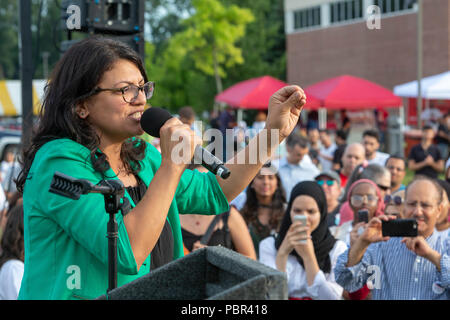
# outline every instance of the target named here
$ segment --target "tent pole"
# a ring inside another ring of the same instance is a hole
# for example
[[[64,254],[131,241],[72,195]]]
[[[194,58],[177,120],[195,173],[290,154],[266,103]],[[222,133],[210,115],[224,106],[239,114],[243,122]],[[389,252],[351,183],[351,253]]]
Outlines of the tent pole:
[[[399,133],[400,135],[400,148],[399,154],[403,157],[405,156],[404,151],[404,140],[405,142],[404,135],[406,122],[404,105],[401,105],[399,109],[400,127]]]
[[[238,109],[237,112],[237,120],[238,126],[240,122],[243,121],[243,109]]]
[[[324,108],[320,108],[318,112],[319,118],[318,116],[319,124],[319,129],[326,129],[327,114],[327,110]]]

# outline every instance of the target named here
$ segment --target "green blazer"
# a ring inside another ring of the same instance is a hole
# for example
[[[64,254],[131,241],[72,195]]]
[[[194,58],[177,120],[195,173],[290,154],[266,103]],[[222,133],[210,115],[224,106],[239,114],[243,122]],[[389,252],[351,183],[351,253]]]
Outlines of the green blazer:
[[[106,293],[108,285],[108,262],[106,228],[109,217],[105,210],[104,197],[100,194],[82,195],[79,200],[74,200],[48,192],[54,172],[58,171],[78,179],[87,179],[96,185],[102,178],[101,174],[94,170],[90,158],[90,151],[85,147],[69,139],[57,139],[43,145],[36,154],[25,183],[23,200],[24,212],[25,270],[18,299],[92,299]],[[183,257],[183,247],[179,217],[179,213],[218,214],[229,210],[228,202],[213,174],[189,170],[185,170],[181,178],[167,216],[174,238],[174,246],[173,259]],[[138,271],[122,215],[116,214],[119,233],[118,244],[118,287],[150,272],[150,255]],[[161,163],[161,155],[152,145],[147,144],[145,158],[141,161],[142,169],[138,175],[148,186]],[[118,179],[110,168],[106,173],[106,179]],[[126,190],[125,194],[133,208],[135,205]]]

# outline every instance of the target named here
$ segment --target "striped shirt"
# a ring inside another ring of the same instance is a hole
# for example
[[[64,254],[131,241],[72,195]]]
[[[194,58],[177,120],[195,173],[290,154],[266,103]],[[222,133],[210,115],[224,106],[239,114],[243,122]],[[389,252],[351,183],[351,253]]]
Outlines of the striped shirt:
[[[436,231],[425,240],[430,247],[441,254],[440,265],[441,269],[440,273],[433,263],[409,250],[399,237],[392,238],[385,242],[380,242],[372,244],[368,247],[359,264],[347,268],[348,250],[339,256],[334,270],[336,282],[349,292],[357,291],[367,283],[372,292],[373,299],[380,300],[446,300],[450,299],[450,238],[441,236]]]

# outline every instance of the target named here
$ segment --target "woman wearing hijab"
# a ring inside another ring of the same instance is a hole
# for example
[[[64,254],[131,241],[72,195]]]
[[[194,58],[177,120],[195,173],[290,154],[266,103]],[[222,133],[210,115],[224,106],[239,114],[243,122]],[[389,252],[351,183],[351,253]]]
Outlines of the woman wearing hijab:
[[[343,288],[335,282],[333,269],[339,255],[345,251],[347,247],[344,242],[335,239],[329,231],[327,223],[327,208],[325,195],[321,187],[314,181],[303,181],[296,185],[291,192],[289,203],[281,224],[279,233],[276,238],[272,237],[267,238],[260,243],[260,262],[286,273],[288,281],[288,294],[290,299],[316,299],[333,300],[342,298]],[[304,215],[308,218],[306,226],[302,226],[300,222],[293,217],[297,215]]]
[[[346,244],[351,245],[363,230],[359,229],[365,227],[366,223],[358,220],[358,210],[368,210],[368,222],[375,216],[383,215],[385,207],[384,200],[381,192],[376,183],[368,179],[359,179],[351,184],[348,190],[347,197],[347,203],[353,214],[353,219],[344,223],[337,227],[330,228],[333,235],[335,238],[346,242]],[[359,290],[350,293],[344,292],[345,299],[358,300],[371,299],[369,288],[366,285]]]
[[[356,231],[365,224],[358,220],[358,210],[368,210],[368,219],[369,221],[375,216],[383,215],[385,206],[383,197],[377,185],[372,180],[366,179],[359,179],[350,185],[347,195],[347,202],[354,218],[352,220],[348,221],[337,227],[330,228],[331,232],[335,238],[344,241],[347,245],[351,245],[352,238],[357,237]]]

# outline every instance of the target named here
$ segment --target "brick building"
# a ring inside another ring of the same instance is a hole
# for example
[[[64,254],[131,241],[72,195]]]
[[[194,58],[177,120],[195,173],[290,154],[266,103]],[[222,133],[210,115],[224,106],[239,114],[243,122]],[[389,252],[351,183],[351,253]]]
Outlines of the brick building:
[[[344,74],[349,74],[373,81],[392,90],[393,86],[417,79],[417,0],[284,0],[285,12],[285,29],[287,41],[287,81],[305,87],[318,81]],[[450,0],[423,0],[423,77],[450,70]],[[374,20],[373,9],[380,9],[379,29],[372,29]]]

